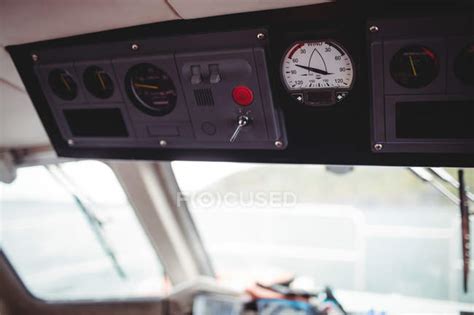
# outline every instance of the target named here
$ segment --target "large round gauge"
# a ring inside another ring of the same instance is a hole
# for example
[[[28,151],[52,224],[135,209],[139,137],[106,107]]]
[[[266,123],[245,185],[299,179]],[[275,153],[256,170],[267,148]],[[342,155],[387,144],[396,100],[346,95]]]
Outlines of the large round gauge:
[[[390,72],[393,80],[403,87],[414,89],[424,87],[430,84],[437,77],[439,70],[439,61],[435,53],[430,49],[423,46],[416,45],[414,46],[408,46],[401,49],[393,56],[390,65]]]
[[[114,91],[114,85],[112,80],[109,74],[103,69],[97,66],[90,66],[84,71],[83,78],[84,84],[87,90],[94,96],[101,99],[106,99],[112,96]]]
[[[128,95],[136,107],[148,114],[158,116],[162,116],[171,112],[176,107],[177,95],[176,90],[172,80],[166,73],[150,63],[143,63],[134,66],[129,70],[126,76],[126,84]]]
[[[281,72],[283,81],[287,89],[296,100],[306,105],[319,106],[332,105],[342,100],[346,97],[354,82],[354,65],[348,52],[339,44],[330,40],[318,41],[298,42],[291,46],[287,51],[282,61]]]
[[[456,58],[454,64],[454,72],[458,79],[462,81],[466,85],[474,86],[474,43],[471,43],[464,48],[459,54]]]
[[[72,100],[76,98],[78,93],[78,87],[75,81],[69,72],[63,69],[54,69],[49,73],[48,80],[49,85],[54,94],[60,98],[64,100],[68,100],[68,101]]]

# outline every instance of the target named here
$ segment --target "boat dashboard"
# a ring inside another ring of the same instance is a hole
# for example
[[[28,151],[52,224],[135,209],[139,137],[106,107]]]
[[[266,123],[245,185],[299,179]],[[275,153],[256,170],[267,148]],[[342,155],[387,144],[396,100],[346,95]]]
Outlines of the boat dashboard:
[[[251,162],[386,165],[474,166],[474,35],[472,2],[425,7],[405,2],[390,2],[366,7],[342,1],[321,5],[188,20],[172,21],[7,47],[57,154],[66,157],[165,160],[211,160]]]

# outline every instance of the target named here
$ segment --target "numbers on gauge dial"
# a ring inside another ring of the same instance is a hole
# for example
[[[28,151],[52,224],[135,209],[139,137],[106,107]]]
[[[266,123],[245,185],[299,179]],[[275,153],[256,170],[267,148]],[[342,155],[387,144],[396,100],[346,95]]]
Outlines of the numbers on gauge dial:
[[[286,85],[289,90],[318,89],[350,89],[352,85],[354,77],[354,73],[353,64],[349,55],[341,46],[331,41],[312,42],[298,43],[292,46],[285,55],[282,66],[282,74]]]

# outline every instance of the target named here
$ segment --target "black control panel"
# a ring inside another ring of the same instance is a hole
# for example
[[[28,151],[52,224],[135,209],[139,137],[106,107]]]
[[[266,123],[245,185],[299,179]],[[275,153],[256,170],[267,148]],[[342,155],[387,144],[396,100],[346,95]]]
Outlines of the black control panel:
[[[137,41],[117,42],[112,45],[106,44],[75,46],[60,49],[47,49],[35,51],[34,70],[50,108],[58,124],[62,136],[69,146],[79,147],[174,148],[257,149],[281,150],[287,146],[282,117],[274,104],[270,86],[265,52],[267,32],[263,28],[245,31],[158,38]]]
[[[473,75],[474,3],[470,0],[438,0],[434,6],[424,1],[339,1],[318,5],[189,20],[170,21],[48,41],[7,47],[58,155],[67,157],[166,160],[206,160],[252,162],[432,166],[474,166],[474,98]]]
[[[474,152],[474,33],[471,18],[447,18],[420,18],[371,20],[368,24],[371,65],[372,117],[372,150],[377,153],[396,152]]]

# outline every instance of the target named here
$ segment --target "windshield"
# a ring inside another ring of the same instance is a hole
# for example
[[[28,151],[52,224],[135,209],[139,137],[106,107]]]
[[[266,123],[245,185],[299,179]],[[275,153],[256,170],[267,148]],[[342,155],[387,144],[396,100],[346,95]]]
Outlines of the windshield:
[[[463,293],[460,208],[430,184],[421,180],[410,169],[395,167],[332,167],[304,165],[276,165],[198,162],[173,162],[172,166],[179,185],[204,242],[218,276],[223,282],[243,286],[256,279],[266,279],[290,273],[300,277],[315,287],[328,285],[337,290],[391,294],[434,301],[450,301],[468,303],[469,308],[474,308],[474,277],[472,272],[469,281],[470,293]],[[466,170],[467,185],[474,188],[474,170]],[[443,187],[455,198],[459,195],[456,189],[445,182]],[[447,170],[448,174],[456,176],[456,170]]]
[[[120,299],[124,298],[153,297],[162,295],[165,283],[164,271],[118,181],[111,169],[104,163],[96,161],[81,161],[45,166],[39,166],[20,168],[17,172],[17,179],[10,184],[0,184],[0,248],[5,254],[27,288],[36,297],[47,300]]]

